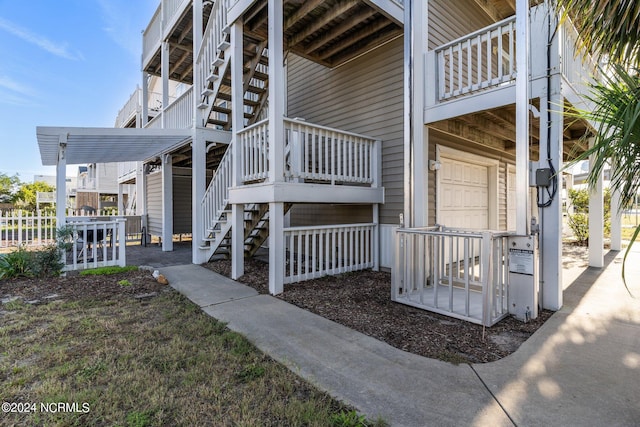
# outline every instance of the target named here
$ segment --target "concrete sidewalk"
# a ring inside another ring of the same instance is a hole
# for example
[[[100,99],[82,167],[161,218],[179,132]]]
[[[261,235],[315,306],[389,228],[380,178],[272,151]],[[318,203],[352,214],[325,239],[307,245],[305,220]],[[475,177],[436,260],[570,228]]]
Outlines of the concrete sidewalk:
[[[403,426],[454,425],[560,425],[565,426],[638,425],[640,421],[640,405],[636,402],[640,389],[640,302],[629,297],[620,280],[621,255],[607,257],[608,267],[602,270],[569,271],[571,284],[565,292],[565,307],[557,313],[513,355],[494,363],[459,366],[410,354],[270,296],[257,294],[255,290],[195,265],[172,266],[161,269],[172,285],[213,317],[228,323],[229,328],[245,335],[261,349],[299,374],[372,418],[380,416],[393,425]],[[636,250],[627,266],[627,276],[640,294],[640,250]]]

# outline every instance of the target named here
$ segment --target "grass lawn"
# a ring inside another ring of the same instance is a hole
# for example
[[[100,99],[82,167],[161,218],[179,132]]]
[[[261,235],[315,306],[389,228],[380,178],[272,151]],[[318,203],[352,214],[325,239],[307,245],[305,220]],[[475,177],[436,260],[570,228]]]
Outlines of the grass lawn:
[[[89,291],[86,297],[63,297],[44,304],[29,304],[20,299],[0,305],[0,394],[2,402],[35,403],[28,413],[0,413],[0,425],[157,426],[237,425],[241,426],[364,425],[351,409],[318,390],[258,350],[241,335],[232,332],[173,290],[165,288],[152,297],[139,299],[133,298],[131,289],[137,281],[114,277],[111,286],[126,288],[128,293],[99,296]],[[52,413],[41,410],[41,404],[54,403],[54,410],[59,401],[71,407]],[[12,282],[0,283],[0,296],[10,294]],[[88,279],[80,276],[75,281]]]

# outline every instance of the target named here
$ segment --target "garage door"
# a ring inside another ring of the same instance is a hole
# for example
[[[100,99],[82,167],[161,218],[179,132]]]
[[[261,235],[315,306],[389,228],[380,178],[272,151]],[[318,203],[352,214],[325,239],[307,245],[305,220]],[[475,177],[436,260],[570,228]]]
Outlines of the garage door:
[[[438,223],[450,227],[477,229],[489,229],[489,193],[488,189],[489,177],[487,166],[467,162],[449,158],[441,157],[441,167],[438,174],[439,199],[437,204],[438,208]]]

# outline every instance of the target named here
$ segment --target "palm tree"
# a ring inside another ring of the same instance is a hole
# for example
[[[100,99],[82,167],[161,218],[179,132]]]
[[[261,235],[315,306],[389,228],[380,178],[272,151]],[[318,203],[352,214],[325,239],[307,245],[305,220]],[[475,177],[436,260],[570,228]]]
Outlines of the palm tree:
[[[574,110],[569,113],[571,117],[585,119],[595,124],[594,144],[591,148],[576,158],[573,163],[587,158],[592,155],[591,169],[588,179],[590,186],[594,186],[605,166],[612,165],[611,189],[620,193],[620,208],[628,206],[640,189],[640,0],[555,0],[556,6],[562,9],[563,18],[572,17],[581,38],[577,42],[580,47],[594,54],[607,64],[601,75],[601,81],[592,84],[590,92],[586,97],[594,106],[592,111]],[[622,276],[626,286],[624,266],[631,247],[640,233],[640,226],[635,231],[625,253],[622,272]]]

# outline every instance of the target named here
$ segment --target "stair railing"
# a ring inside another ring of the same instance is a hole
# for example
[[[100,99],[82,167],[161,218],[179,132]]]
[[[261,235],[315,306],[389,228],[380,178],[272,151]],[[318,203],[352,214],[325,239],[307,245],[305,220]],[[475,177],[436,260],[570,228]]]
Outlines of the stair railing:
[[[229,189],[232,184],[232,143],[231,141],[209,185],[201,202],[201,207],[205,226],[204,231],[206,239],[215,225],[220,219],[227,206],[229,198]]]
[[[203,86],[199,90],[201,94],[208,87],[209,81],[209,77],[212,73],[214,67],[214,63],[219,56],[219,54],[225,47],[225,35],[228,29],[227,14],[231,0],[217,0],[212,7],[211,13],[203,35],[203,39],[196,60],[197,73],[199,73],[200,81]]]

